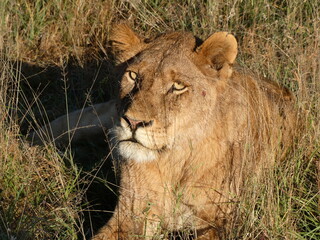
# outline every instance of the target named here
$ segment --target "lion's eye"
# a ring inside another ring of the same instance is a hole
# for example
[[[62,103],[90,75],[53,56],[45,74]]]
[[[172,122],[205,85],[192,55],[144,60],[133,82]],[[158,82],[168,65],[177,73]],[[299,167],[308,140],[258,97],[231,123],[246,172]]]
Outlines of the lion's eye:
[[[179,82],[175,82],[172,87],[172,92],[177,94],[181,94],[187,91],[188,89],[189,88],[185,85]]]
[[[138,79],[138,74],[135,72],[131,71],[127,71],[126,73],[128,80],[130,80],[134,82]]]

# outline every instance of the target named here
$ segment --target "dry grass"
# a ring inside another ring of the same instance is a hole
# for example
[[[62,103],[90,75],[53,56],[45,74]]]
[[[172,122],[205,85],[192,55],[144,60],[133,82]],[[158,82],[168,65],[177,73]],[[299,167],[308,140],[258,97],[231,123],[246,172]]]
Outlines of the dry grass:
[[[67,62],[72,59],[82,66],[91,59],[109,58],[107,46],[108,35],[112,22],[126,19],[138,32],[145,35],[174,29],[191,31],[203,38],[218,30],[228,30],[237,36],[240,45],[238,63],[256,73],[280,82],[292,89],[297,97],[302,123],[300,135],[291,154],[258,182],[252,182],[240,205],[238,218],[233,229],[229,234],[229,239],[320,239],[320,231],[317,180],[319,176],[316,169],[316,164],[320,160],[320,6],[314,0],[270,1],[265,0],[245,1],[232,0],[224,1],[175,1],[141,0],[129,1],[75,0],[71,1],[17,0],[5,0],[0,2],[0,181],[0,239],[11,239],[15,237],[21,239],[75,239],[79,236],[85,237],[87,230],[80,226],[81,214],[80,198],[83,193],[79,188],[79,173],[68,152],[62,157],[53,147],[37,148],[28,146],[20,135],[18,125],[21,106],[34,100],[29,92],[21,92],[25,77],[16,63],[27,62],[41,66],[56,65],[65,67]],[[61,101],[52,89],[51,95],[45,96],[43,104],[46,109],[60,114],[61,110],[54,109],[59,104],[51,104]]]
[[[44,150],[34,147],[30,147],[24,143],[17,141],[16,136],[9,132],[2,129],[0,137],[1,181],[0,182],[1,196],[0,213],[1,239],[60,239],[68,236],[68,239],[75,238],[78,231],[76,223],[78,216],[75,206],[79,204],[79,193],[76,192],[77,186],[77,176],[72,172],[66,169],[62,160],[57,154],[57,152],[49,149]]]

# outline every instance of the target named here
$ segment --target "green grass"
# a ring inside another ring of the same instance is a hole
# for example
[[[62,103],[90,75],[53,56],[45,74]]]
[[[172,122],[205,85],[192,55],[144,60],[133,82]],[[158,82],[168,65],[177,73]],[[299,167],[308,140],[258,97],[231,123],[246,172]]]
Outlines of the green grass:
[[[234,226],[228,234],[230,239],[320,239],[319,196],[317,164],[320,160],[320,10],[319,4],[313,0],[268,1],[264,0],[193,1],[143,0],[139,1],[65,0],[46,1],[42,0],[2,0],[0,4],[0,239],[74,239],[88,235],[88,226],[82,224],[83,214],[91,204],[83,201],[87,182],[92,180],[87,172],[98,166],[83,166],[82,170],[77,166],[70,151],[60,153],[52,146],[41,147],[29,147],[20,133],[19,125],[28,126],[27,119],[33,124],[43,115],[48,121],[66,112],[66,107],[73,109],[82,106],[87,93],[91,94],[90,101],[102,101],[106,93],[110,95],[108,73],[103,72],[102,62],[109,62],[110,57],[107,42],[112,23],[126,19],[140,35],[147,36],[164,31],[177,30],[191,31],[203,39],[215,31],[226,30],[231,32],[237,37],[239,44],[238,64],[256,73],[284,84],[294,91],[302,122],[300,132],[293,151],[261,180],[250,183],[238,209],[239,214],[234,221]],[[35,118],[29,116],[32,109]]]
[[[17,142],[16,136],[3,130],[0,138],[1,152],[0,156],[1,162],[1,178],[0,185],[1,193],[0,216],[0,239],[47,239],[51,238],[60,239],[76,239],[77,233],[77,225],[78,213],[76,208],[79,204],[80,195],[78,191],[78,174],[76,168],[71,169],[67,169],[57,152],[49,149],[44,150],[37,148],[31,148],[26,144]]]

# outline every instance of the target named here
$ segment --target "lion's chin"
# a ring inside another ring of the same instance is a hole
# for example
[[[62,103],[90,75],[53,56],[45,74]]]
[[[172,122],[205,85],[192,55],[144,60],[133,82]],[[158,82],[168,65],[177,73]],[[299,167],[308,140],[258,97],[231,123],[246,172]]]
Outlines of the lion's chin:
[[[155,150],[149,149],[145,147],[138,143],[130,141],[121,141],[118,146],[118,151],[120,155],[124,158],[129,160],[133,160],[137,162],[144,162],[151,161],[155,160],[158,154],[159,153]]]

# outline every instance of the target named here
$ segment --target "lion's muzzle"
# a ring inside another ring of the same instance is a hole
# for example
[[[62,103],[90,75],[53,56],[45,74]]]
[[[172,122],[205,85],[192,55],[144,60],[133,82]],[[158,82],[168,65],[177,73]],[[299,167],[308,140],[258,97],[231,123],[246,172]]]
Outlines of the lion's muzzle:
[[[165,130],[156,124],[154,120],[146,121],[140,121],[128,116],[124,115],[121,119],[120,126],[116,127],[115,131],[118,144],[118,151],[124,158],[134,160],[139,162],[146,161],[150,161],[156,159],[160,151],[166,148],[167,144],[167,134]]]

